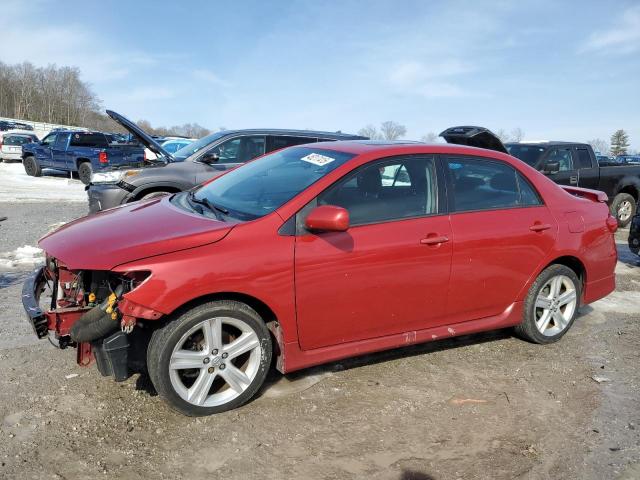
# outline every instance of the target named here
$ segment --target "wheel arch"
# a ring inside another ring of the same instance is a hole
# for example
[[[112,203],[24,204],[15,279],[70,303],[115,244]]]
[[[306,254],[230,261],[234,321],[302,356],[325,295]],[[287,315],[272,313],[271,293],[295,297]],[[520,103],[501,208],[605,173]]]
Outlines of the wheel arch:
[[[586,268],[584,264],[578,257],[571,255],[565,255],[556,258],[543,267],[540,271],[541,272],[550,266],[556,264],[564,265],[574,271],[580,280],[582,284],[583,290],[586,283],[587,275]]]
[[[207,294],[193,298],[177,308],[166,316],[168,321],[195,307],[204,303],[220,300],[233,300],[247,305],[258,313],[271,333],[273,342],[273,358],[276,362],[276,366],[279,370],[284,361],[283,354],[285,345],[283,339],[282,328],[274,311],[266,302],[252,295],[245,293],[228,291]]]
[[[139,200],[144,196],[151,193],[157,192],[161,192],[165,191],[171,193],[177,193],[181,191],[181,189],[175,186],[169,185],[164,186],[162,185],[154,185],[140,190],[135,193],[128,201],[135,201]]]
[[[91,164],[91,160],[89,158],[83,157],[79,157],[75,159],[76,169],[79,169],[81,163],[85,163],[87,162]]]

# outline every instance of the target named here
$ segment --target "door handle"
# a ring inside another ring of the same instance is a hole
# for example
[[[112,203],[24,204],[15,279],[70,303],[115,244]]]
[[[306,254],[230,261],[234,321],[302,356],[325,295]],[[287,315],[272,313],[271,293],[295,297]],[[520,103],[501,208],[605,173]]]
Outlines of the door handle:
[[[529,227],[531,231],[538,232],[539,232],[550,229],[551,227],[551,225],[549,224],[545,224],[537,223]]]
[[[576,176],[570,176],[569,180],[571,184],[576,185],[578,184],[578,177]]]
[[[438,245],[449,241],[449,238],[447,236],[443,235],[444,236],[429,236],[420,240],[420,244],[427,245]]]

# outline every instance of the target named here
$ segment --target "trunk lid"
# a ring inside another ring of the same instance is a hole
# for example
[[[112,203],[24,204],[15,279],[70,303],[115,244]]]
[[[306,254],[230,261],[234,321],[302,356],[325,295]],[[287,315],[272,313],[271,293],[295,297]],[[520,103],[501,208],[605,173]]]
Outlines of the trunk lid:
[[[157,155],[162,156],[168,160],[166,161],[174,161],[174,157],[149,135],[137,125],[118,113],[110,110],[106,110],[107,115],[108,115],[130,133],[144,146],[153,152]]]
[[[472,126],[460,126],[449,128],[442,132],[438,135],[442,137],[449,143],[468,146],[492,150],[508,154],[508,151],[500,139],[492,132],[488,129],[482,127]]]

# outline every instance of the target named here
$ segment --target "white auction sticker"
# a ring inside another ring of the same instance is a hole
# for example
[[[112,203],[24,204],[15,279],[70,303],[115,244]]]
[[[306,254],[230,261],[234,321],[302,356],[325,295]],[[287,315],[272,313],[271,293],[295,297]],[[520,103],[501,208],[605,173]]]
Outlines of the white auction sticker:
[[[308,155],[301,158],[301,160],[318,166],[323,166],[328,164],[334,161],[336,159],[316,153],[312,153]]]

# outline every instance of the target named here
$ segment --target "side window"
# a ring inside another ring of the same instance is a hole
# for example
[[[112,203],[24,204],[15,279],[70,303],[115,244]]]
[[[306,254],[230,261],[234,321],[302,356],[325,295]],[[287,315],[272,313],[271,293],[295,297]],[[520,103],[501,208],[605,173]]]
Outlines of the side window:
[[[523,206],[530,206],[541,205],[542,202],[538,194],[528,180],[525,179],[524,176],[517,172],[517,179],[520,196],[519,200],[519,204]]]
[[[52,145],[56,140],[57,135],[55,134],[50,134],[43,139],[42,142],[45,145],[43,146],[51,147]]]
[[[366,165],[344,177],[317,197],[317,205],[334,205],[343,207],[349,211],[351,225],[361,225],[434,214],[438,213],[435,160],[430,157],[402,157]]]
[[[211,152],[218,154],[219,158],[218,163],[244,163],[265,153],[265,136],[246,136],[244,137],[237,137],[229,140],[213,148]]]
[[[61,133],[63,134],[58,134],[55,143],[55,148],[60,149],[64,149],[69,138],[70,133]]]
[[[521,203],[516,170],[510,166],[496,161],[473,159],[462,157],[454,157],[447,160],[453,191],[453,211],[459,212],[496,209],[518,207]]]
[[[291,146],[317,142],[317,139],[312,137],[301,137],[287,136],[273,135],[268,137],[268,150],[269,152],[277,150]]]
[[[103,148],[107,148],[109,145],[107,139],[105,135],[100,133],[74,133],[71,138],[70,146],[75,147]]]
[[[547,162],[559,162],[559,171],[570,171],[574,169],[572,160],[571,149],[569,148],[556,148],[551,150],[547,158]]]
[[[590,157],[589,151],[585,148],[577,148],[577,165],[576,165],[578,169],[585,169],[592,168],[591,155]]]

